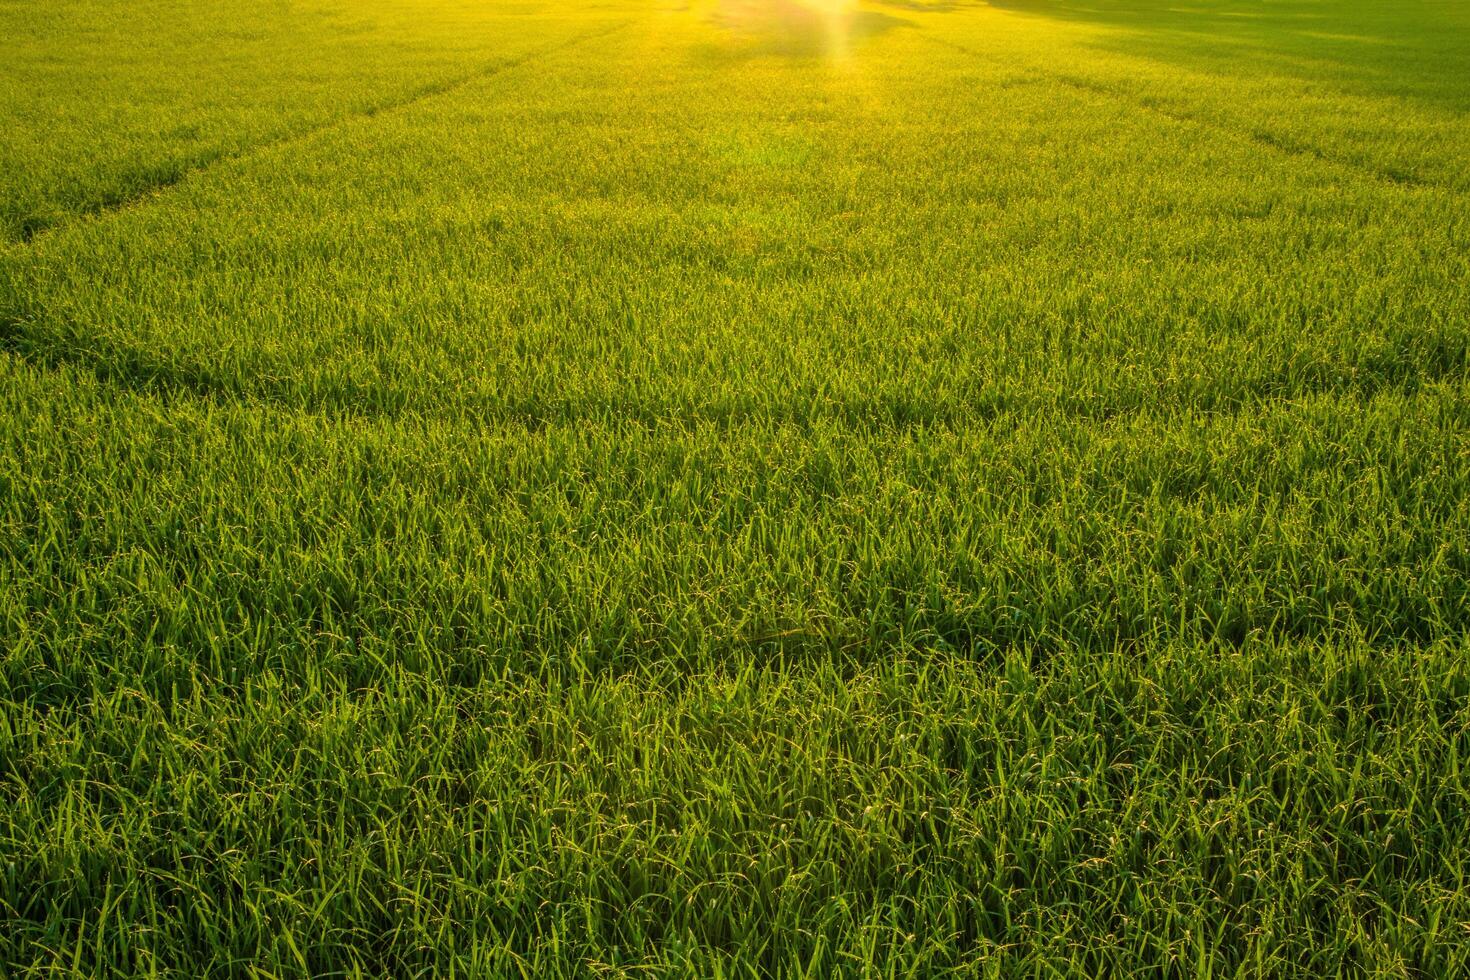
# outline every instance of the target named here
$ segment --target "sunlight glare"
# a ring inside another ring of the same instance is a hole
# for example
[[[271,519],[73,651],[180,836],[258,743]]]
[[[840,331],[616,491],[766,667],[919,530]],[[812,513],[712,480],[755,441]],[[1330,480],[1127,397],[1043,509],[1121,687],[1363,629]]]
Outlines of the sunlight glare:
[[[779,50],[787,53],[818,54],[830,58],[843,58],[849,54],[860,16],[855,0],[717,0],[711,20],[734,32],[766,41]]]

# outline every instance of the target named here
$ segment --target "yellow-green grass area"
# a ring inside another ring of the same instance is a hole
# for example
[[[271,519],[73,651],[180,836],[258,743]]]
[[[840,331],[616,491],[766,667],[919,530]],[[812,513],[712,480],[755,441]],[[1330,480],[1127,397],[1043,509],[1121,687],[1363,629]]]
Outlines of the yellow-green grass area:
[[[1461,2],[1321,0],[716,1],[577,5],[368,0],[5,3],[0,112],[5,244],[0,247],[0,975],[644,977],[1455,977],[1470,971],[1470,10]]]
[[[540,0],[260,0],[256,3],[216,0],[0,0],[0,35],[6,42],[0,65],[0,242],[25,240],[78,214],[94,214],[138,201],[176,184],[192,171],[330,126],[344,117],[388,111],[546,54],[583,33],[614,27],[629,12],[586,2],[569,8]]]

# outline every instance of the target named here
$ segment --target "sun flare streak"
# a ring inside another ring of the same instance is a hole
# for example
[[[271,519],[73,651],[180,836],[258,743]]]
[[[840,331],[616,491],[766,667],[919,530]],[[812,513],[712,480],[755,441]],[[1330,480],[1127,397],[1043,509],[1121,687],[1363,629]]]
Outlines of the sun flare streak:
[[[710,19],[736,34],[761,40],[780,51],[818,55],[829,58],[843,58],[850,54],[853,40],[862,31],[863,15],[855,0],[717,0]]]

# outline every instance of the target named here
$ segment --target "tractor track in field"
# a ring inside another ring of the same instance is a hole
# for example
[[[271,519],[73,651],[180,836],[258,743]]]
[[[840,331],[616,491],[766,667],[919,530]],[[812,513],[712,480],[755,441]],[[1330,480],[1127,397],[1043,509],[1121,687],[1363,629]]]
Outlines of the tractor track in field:
[[[494,61],[453,77],[430,82],[331,119],[252,144],[183,161],[176,166],[159,168],[159,172],[136,188],[99,199],[54,222],[43,222],[23,227],[19,235],[0,245],[0,250],[22,248],[52,233],[142,206],[195,175],[233,161],[250,159],[278,148],[300,142],[355,121],[403,109],[587,43],[625,30],[637,20],[630,18],[599,27],[545,47],[504,60]],[[1303,157],[1358,172],[1381,182],[1407,187],[1460,193],[1462,189],[1440,181],[1338,154],[1310,143],[1275,134],[1234,127],[1200,115],[1175,111],[1094,81],[1044,69],[1028,68],[1027,82],[1051,82],[1079,92],[1110,99],[1184,125],[1194,125],[1289,156]],[[921,35],[933,44],[994,65],[1013,66],[1009,63],[977,50],[925,32]]]
[[[50,375],[71,371],[90,376],[103,389],[120,397],[147,400],[159,405],[188,404],[258,409],[333,423],[415,424],[447,418],[481,428],[513,428],[536,433],[564,425],[615,424],[645,431],[705,425],[727,432],[745,426],[790,426],[805,432],[822,423],[838,423],[850,431],[957,430],[974,426],[990,427],[1012,417],[1030,418],[1056,413],[1080,422],[1101,424],[1160,411],[1192,419],[1241,416],[1273,406],[1324,398],[1351,398],[1365,402],[1384,393],[1408,394],[1452,382],[1462,376],[1463,353],[1448,349],[1417,373],[1386,369],[1351,378],[1317,378],[1297,383],[1289,397],[1283,397],[1284,377],[1267,374],[1219,391],[1160,390],[1157,394],[1125,393],[1113,399],[1084,396],[1047,401],[994,392],[981,393],[947,407],[883,395],[847,397],[804,410],[798,402],[787,408],[711,402],[678,406],[642,404],[636,397],[575,396],[555,404],[481,397],[443,403],[418,404],[402,389],[342,380],[311,391],[266,373],[230,376],[201,363],[160,359],[139,348],[59,344],[28,332],[34,312],[0,308],[0,359]]]
[[[1276,134],[1235,127],[1204,116],[1174,111],[1104,84],[1058,72],[1028,67],[1030,82],[1051,82],[1076,91],[1109,99],[1164,118],[1177,124],[1198,126],[1224,136],[1249,142],[1284,155],[1307,158],[1355,172],[1380,182],[1409,188],[1439,190],[1454,194],[1462,193],[1462,189],[1447,183],[1335,153],[1316,145]],[[934,44],[992,64],[1013,67],[1010,63],[957,43],[925,33],[924,38]]]
[[[456,76],[427,83],[340,116],[249,145],[187,161],[129,192],[106,197],[55,222],[24,228],[19,236],[6,243],[0,243],[0,248],[22,248],[47,235],[142,206],[193,176],[230,162],[250,159],[279,148],[301,142],[350,123],[407,108],[437,96],[456,91],[478,81],[497,76],[595,40],[613,35],[631,26],[636,20],[629,18],[599,27],[548,46],[507,59],[490,62]]]

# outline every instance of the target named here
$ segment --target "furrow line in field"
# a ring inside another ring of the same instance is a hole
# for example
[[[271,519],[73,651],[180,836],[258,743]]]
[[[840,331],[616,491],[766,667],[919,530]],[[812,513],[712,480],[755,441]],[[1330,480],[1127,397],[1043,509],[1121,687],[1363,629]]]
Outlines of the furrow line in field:
[[[1304,157],[1357,172],[1378,181],[1411,188],[1435,189],[1455,194],[1462,194],[1462,189],[1447,183],[1335,153],[1322,147],[1278,134],[1231,126],[1205,116],[1172,110],[1101,83],[1053,71],[1032,68],[1031,81],[1052,82],[1074,90],[1110,99],[1184,125],[1195,125],[1228,137],[1246,141],[1286,155]],[[933,43],[994,64],[1012,67],[1010,63],[957,43],[925,34],[925,38]]]
[[[728,402],[648,403],[635,396],[591,395],[548,402],[539,398],[467,398],[456,402],[416,403],[405,391],[355,382],[332,384],[315,391],[254,376],[226,376],[204,365],[151,360],[144,351],[114,348],[100,351],[79,347],[50,347],[26,337],[28,314],[0,312],[0,358],[50,376],[70,372],[90,376],[110,394],[160,405],[187,404],[256,410],[313,418],[329,423],[414,425],[449,419],[478,429],[511,427],[531,434],[563,426],[613,425],[643,431],[685,430],[703,425],[730,432],[746,427],[792,426],[805,432],[822,423],[840,423],[848,432],[945,431],[994,426],[1007,418],[1065,417],[1077,422],[1102,423],[1146,416],[1197,420],[1212,417],[1234,417],[1315,398],[1369,400],[1384,394],[1406,395],[1452,382],[1462,375],[1462,359],[1446,358],[1415,374],[1386,371],[1352,380],[1302,379],[1285,392],[1283,378],[1267,375],[1213,391],[1119,392],[1113,397],[1052,397],[1000,392],[945,405],[904,400],[891,394],[854,395],[816,407]]]
[[[548,46],[507,59],[494,61],[454,77],[430,82],[341,116],[253,144],[201,158],[165,174],[138,190],[103,201],[64,220],[31,230],[19,239],[8,243],[10,248],[23,247],[46,235],[90,221],[94,221],[144,205],[193,176],[225,163],[246,159],[305,140],[357,120],[374,117],[412,106],[431,98],[458,90],[474,82],[504,73],[597,39],[611,35],[627,28],[634,20],[627,19],[586,32]]]

